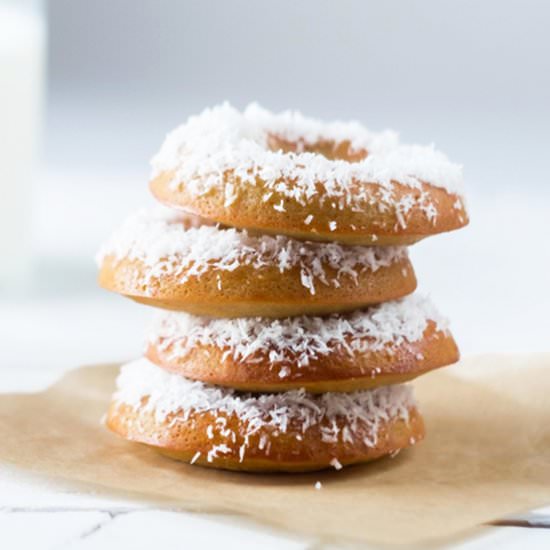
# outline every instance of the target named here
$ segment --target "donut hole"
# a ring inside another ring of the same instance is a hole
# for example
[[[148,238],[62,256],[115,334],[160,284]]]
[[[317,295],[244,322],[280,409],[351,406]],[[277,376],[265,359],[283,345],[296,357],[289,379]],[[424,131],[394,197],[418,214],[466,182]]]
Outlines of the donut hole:
[[[340,160],[352,163],[364,160],[368,155],[367,149],[354,149],[349,139],[338,142],[331,140],[320,140],[311,143],[301,139],[291,141],[279,136],[269,133],[267,141],[269,150],[276,152],[281,151],[285,153],[311,153],[323,156],[329,160]]]

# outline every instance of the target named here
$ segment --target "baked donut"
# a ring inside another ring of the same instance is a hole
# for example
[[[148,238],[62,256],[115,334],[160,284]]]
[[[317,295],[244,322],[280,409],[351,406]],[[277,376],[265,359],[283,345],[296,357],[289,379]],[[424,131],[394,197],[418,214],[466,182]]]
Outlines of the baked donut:
[[[232,390],[190,381],[180,376],[163,371],[146,360],[142,359],[123,366],[117,382],[117,389],[106,418],[106,424],[114,432],[129,440],[146,444],[171,457],[183,461],[222,469],[253,471],[310,471],[368,461],[396,452],[413,444],[424,437],[423,419],[417,409],[409,386],[399,385],[352,393],[327,393],[315,396],[301,390],[275,394],[241,394]]]
[[[245,391],[272,392],[303,388],[312,393],[351,391],[363,390],[383,385],[402,383],[430,370],[456,362],[460,355],[444,320],[427,299],[413,295],[398,301],[386,303],[349,314],[333,314],[327,317],[299,317],[280,319],[251,318],[233,319],[214,319],[173,312],[159,312],[149,332],[146,355],[152,362],[165,369],[191,379]]]
[[[306,314],[318,314],[349,310],[401,297],[412,292],[416,286],[415,276],[405,247],[378,247],[344,246],[334,243],[301,242],[284,236],[250,235],[247,231],[210,225],[178,212],[164,212],[150,213],[143,211],[131,217],[102,248],[98,255],[100,285],[138,301],[159,307],[190,312],[199,315],[227,317],[282,317]]]
[[[469,223],[462,194],[462,168],[431,147],[401,145],[393,132],[372,133],[358,123],[325,123],[304,117],[296,112],[271,113],[254,104],[241,113],[226,103],[193,117],[169,134],[157,155],[152,159],[151,192],[163,203],[230,226],[307,240],[336,241],[348,244],[409,245],[427,236],[459,228]]]

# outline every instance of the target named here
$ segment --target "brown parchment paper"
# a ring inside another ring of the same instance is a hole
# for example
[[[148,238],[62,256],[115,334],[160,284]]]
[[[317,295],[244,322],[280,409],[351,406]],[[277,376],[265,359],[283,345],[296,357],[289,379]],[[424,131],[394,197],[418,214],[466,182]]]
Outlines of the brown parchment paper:
[[[415,382],[417,395],[427,423],[428,437],[422,444],[391,459],[384,459],[373,464],[334,471],[302,475],[260,475],[215,471],[181,464],[160,456],[146,447],[126,442],[109,433],[100,423],[114,385],[117,366],[84,367],[71,372],[47,391],[37,394],[0,394],[0,462],[12,464],[34,472],[95,489],[142,496],[153,503],[197,510],[239,513],[287,530],[317,536],[320,540],[416,545],[450,538],[468,529],[511,513],[550,503],[550,355],[524,356],[483,356],[470,358],[451,370],[428,374]],[[315,490],[314,483],[321,480],[322,490]]]

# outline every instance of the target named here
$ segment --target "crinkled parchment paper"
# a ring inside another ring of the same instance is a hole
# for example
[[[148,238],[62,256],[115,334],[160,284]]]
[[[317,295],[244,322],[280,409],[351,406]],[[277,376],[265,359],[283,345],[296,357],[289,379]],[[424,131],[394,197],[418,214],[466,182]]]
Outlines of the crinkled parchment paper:
[[[287,530],[314,535],[323,540],[415,545],[451,539],[471,528],[511,513],[550,503],[550,355],[512,356],[487,355],[469,358],[451,369],[426,375],[414,383],[421,409],[426,419],[428,434],[426,441],[392,459],[384,459],[373,464],[334,471],[302,475],[259,475],[221,472],[181,464],[162,457],[146,447],[125,442],[108,432],[100,423],[114,385],[117,366],[83,367],[68,373],[60,382],[41,394],[0,394],[0,463],[15,465],[33,472],[94,489],[137,496],[159,504],[197,510],[239,513]],[[323,484],[320,491],[313,487],[318,479]]]

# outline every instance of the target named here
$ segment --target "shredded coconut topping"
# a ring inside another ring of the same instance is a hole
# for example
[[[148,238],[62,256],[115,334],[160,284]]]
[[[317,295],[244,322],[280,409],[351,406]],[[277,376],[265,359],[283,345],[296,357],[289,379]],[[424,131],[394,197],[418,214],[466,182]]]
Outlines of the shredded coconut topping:
[[[246,452],[249,437],[264,429],[268,429],[270,437],[276,437],[281,433],[295,432],[297,437],[313,427],[321,427],[323,442],[330,443],[363,441],[368,446],[375,446],[380,422],[400,418],[408,420],[409,411],[415,404],[411,387],[407,385],[386,386],[372,390],[349,393],[327,393],[319,395],[311,395],[302,390],[273,394],[249,394],[192,381],[160,369],[145,359],[140,359],[122,366],[117,382],[117,390],[114,396],[115,402],[128,405],[137,411],[153,412],[158,423],[168,419],[172,422],[188,420],[193,413],[210,413],[214,416],[224,412],[226,416],[235,415],[240,419],[238,433],[229,429],[225,416],[219,416],[207,427],[213,431],[212,447],[208,454],[211,458],[228,452],[240,442],[241,446],[239,453],[242,460]],[[264,447],[269,455],[269,442],[260,442],[260,448]],[[338,423],[345,425],[341,430]]]
[[[168,135],[158,154],[152,160],[152,178],[164,172],[173,173],[171,187],[177,189],[184,183],[187,192],[195,196],[202,196],[215,190],[224,194],[226,208],[238,198],[239,191],[228,174],[232,175],[242,183],[256,186],[258,177],[268,190],[263,201],[269,201],[274,193],[272,208],[284,212],[283,198],[305,205],[314,198],[322,204],[329,200],[341,209],[346,205],[360,212],[367,206],[377,204],[381,209],[393,208],[400,217],[399,224],[406,225],[405,215],[414,206],[419,207],[432,222],[437,215],[437,208],[424,193],[399,196],[394,194],[396,182],[417,191],[424,182],[444,189],[450,193],[461,195],[463,184],[462,167],[450,162],[444,154],[430,146],[402,145],[394,132],[373,133],[357,122],[339,122],[327,123],[304,117],[298,112],[291,111],[275,114],[263,109],[256,104],[251,104],[242,113],[225,103],[190,118]],[[365,152],[366,158],[353,162],[346,160],[331,160],[320,154],[303,151],[304,145],[313,145],[324,141],[349,144],[351,151]],[[296,152],[286,152],[280,149],[270,149],[270,139],[274,137],[295,143],[297,147]],[[368,183],[378,184],[382,188],[375,194],[360,185]]]
[[[416,295],[347,314],[334,314],[324,317],[304,316],[280,319],[253,318],[217,319],[196,316],[180,312],[158,311],[149,332],[149,342],[163,350],[168,350],[172,358],[183,359],[196,345],[217,347],[235,361],[252,364],[265,361],[266,355],[272,365],[293,363],[300,367],[309,365],[312,360],[341,349],[352,355],[370,350],[375,351],[385,348],[390,354],[404,342],[414,342],[421,339],[430,319],[434,322],[438,331],[446,331],[448,326],[447,320],[441,316],[429,299]],[[280,371],[281,379],[291,373],[283,367]]]
[[[166,274],[176,274],[183,285],[190,277],[199,277],[209,270],[221,272],[235,270],[242,266],[251,266],[256,269],[275,267],[282,273],[296,267],[300,269],[301,284],[314,294],[316,283],[338,286],[342,278],[347,276],[356,281],[358,275],[366,270],[374,271],[407,257],[406,247],[381,247],[345,246],[335,243],[321,243],[305,242],[282,236],[251,236],[247,231],[202,224],[192,217],[164,209],[157,209],[152,211],[142,210],[130,217],[100,250],[96,258],[100,265],[106,256],[112,256],[118,261],[125,259],[138,260],[147,267],[142,283],[147,287],[150,281]],[[326,268],[336,270],[336,276],[329,279]],[[222,289],[221,281],[218,280],[218,290]]]

